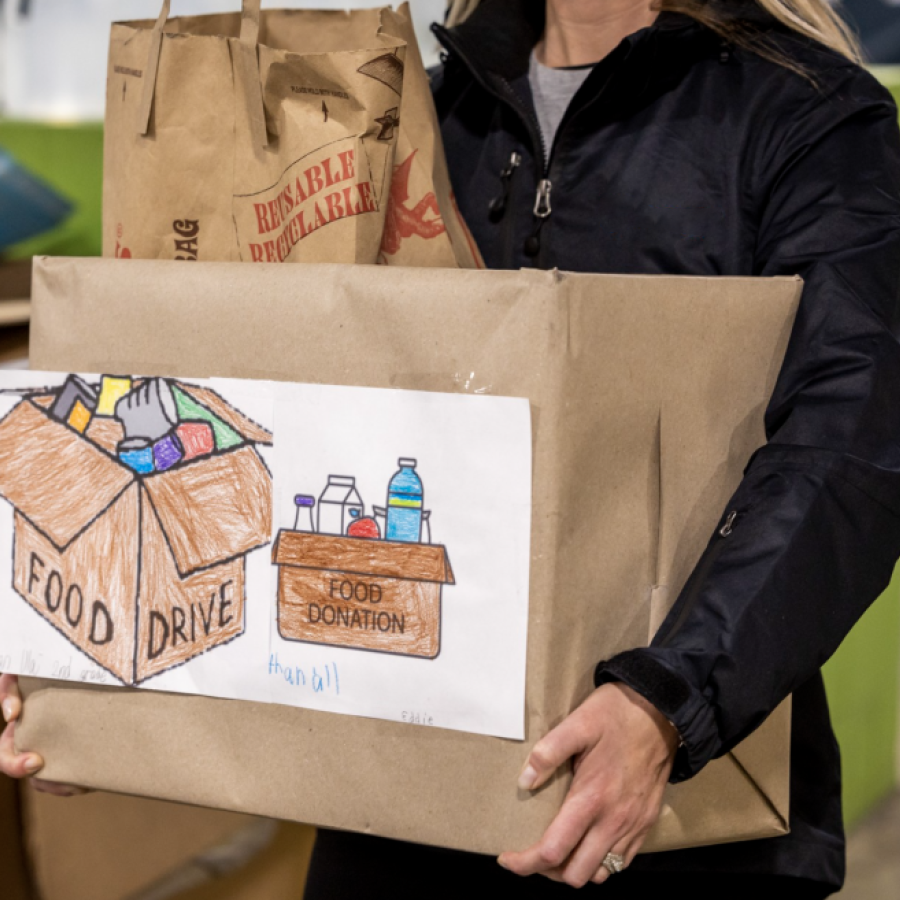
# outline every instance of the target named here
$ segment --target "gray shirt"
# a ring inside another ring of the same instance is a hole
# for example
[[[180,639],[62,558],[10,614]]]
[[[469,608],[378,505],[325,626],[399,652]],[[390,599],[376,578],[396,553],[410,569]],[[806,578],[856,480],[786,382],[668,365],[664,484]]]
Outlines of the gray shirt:
[[[532,49],[529,66],[529,80],[534,104],[544,141],[545,148],[548,152],[553,143],[558,127],[572,98],[589,74],[593,66],[581,66],[573,68],[551,68],[540,63]]]

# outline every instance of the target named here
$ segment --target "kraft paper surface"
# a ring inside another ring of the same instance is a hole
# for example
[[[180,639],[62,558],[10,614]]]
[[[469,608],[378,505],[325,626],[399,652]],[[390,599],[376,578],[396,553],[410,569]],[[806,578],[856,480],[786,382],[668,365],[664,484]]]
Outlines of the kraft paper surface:
[[[237,13],[168,18],[161,30],[155,19],[114,23],[110,41],[104,139],[103,252],[107,257],[262,262],[346,262],[475,268],[483,263],[453,198],[434,106],[406,3],[399,7],[346,11],[257,10],[248,17]],[[257,16],[257,28],[245,28]]]
[[[259,820],[246,816],[100,792],[72,798],[61,798],[27,789],[24,793],[24,829],[29,851],[30,867],[40,900],[120,900],[142,896],[167,876],[191,864],[193,859],[232,841]],[[8,898],[0,881],[0,895],[6,900],[19,900],[15,895]],[[27,900],[37,900],[32,893]]]
[[[525,743],[253,703],[25,680],[26,713],[18,733],[20,746],[43,753],[51,779],[489,853],[524,846],[537,839],[558,809],[571,777],[562,773],[535,795],[516,791],[515,780],[530,746],[590,692],[596,660],[645,642],[700,555],[750,455],[764,441],[762,416],[782,359],[802,285],[798,279],[719,279],[309,265],[300,278],[284,267],[43,258],[36,262],[31,364],[37,368],[83,371],[138,371],[169,376],[229,376],[528,397],[532,406],[534,454],[531,584]],[[734,753],[712,763],[693,781],[669,788],[661,817],[645,848],[655,850],[777,835],[788,827],[789,706],[787,702]]]

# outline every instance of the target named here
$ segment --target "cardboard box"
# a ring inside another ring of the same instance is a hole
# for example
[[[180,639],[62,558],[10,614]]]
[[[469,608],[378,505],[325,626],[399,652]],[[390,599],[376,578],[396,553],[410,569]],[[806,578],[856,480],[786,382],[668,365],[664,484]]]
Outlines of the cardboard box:
[[[5,900],[35,900],[35,894],[26,857],[20,807],[19,783],[0,774],[0,896]]]
[[[177,900],[296,900],[301,896],[316,831],[310,827],[288,823],[272,823],[249,816],[99,792],[76,798],[60,798],[32,790],[27,784],[0,776],[0,897],[4,900],[134,900],[138,897]]]
[[[35,268],[32,365],[65,371],[135,370],[173,377],[190,374],[528,397],[533,410],[533,503],[524,742],[260,703],[25,680],[27,716],[18,735],[21,746],[45,754],[47,777],[485,853],[527,847],[542,834],[564,800],[572,775],[563,771],[537,793],[518,792],[515,782],[532,744],[591,692],[595,662],[620,650],[647,643],[693,569],[753,453],[765,440],[762,416],[781,364],[801,291],[800,279],[645,277],[530,271],[469,271],[309,264],[302,272],[274,265],[44,259]],[[688,782],[667,788],[662,813],[645,846],[647,851],[780,835],[788,829],[790,709],[786,702],[747,740]]]
[[[193,859],[229,843],[259,820],[253,817],[101,792],[70,798],[61,798],[37,792],[23,785],[24,831],[28,848],[29,865],[41,900],[123,900],[139,896],[172,873],[190,865]],[[161,894],[175,900],[180,892]]]
[[[84,429],[51,415],[59,391],[24,397],[0,423],[0,493],[15,506],[14,588],[27,602],[90,658],[127,684],[136,684],[240,635],[244,629],[245,553],[268,542],[271,530],[271,479],[252,442],[268,443],[272,436],[210,391],[176,381],[175,386],[193,400],[195,417],[214,416],[241,437],[222,449],[162,471],[141,475],[115,456],[125,432],[117,419],[94,416]],[[239,481],[247,502],[237,507],[227,487]],[[107,561],[101,570],[95,565],[97,558]]]
[[[455,583],[444,546],[358,539],[281,530],[273,549],[273,561],[278,567],[278,630],[283,639],[350,647],[425,658],[437,658],[440,648],[442,585]]]
[[[30,315],[31,259],[26,261],[0,262],[0,365],[14,365],[27,364],[28,346],[28,323]]]

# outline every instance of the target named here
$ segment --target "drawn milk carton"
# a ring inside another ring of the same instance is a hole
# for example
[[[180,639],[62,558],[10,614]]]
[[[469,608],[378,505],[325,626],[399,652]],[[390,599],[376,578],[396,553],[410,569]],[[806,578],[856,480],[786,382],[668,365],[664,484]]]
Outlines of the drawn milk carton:
[[[345,535],[349,526],[355,518],[363,516],[364,508],[362,500],[355,486],[355,476],[328,475],[328,482],[319,499],[318,508],[317,530],[319,534]]]

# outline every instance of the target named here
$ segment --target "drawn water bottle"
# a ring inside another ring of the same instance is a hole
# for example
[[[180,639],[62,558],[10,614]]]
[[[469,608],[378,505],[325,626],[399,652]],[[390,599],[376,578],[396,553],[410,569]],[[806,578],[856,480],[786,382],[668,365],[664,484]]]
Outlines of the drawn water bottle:
[[[421,539],[423,512],[423,488],[421,480],[415,470],[417,463],[415,459],[401,458],[397,461],[400,469],[389,482],[388,492],[385,537],[387,541],[411,542],[418,543]]]

